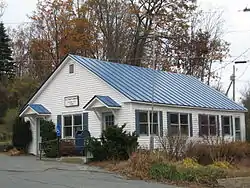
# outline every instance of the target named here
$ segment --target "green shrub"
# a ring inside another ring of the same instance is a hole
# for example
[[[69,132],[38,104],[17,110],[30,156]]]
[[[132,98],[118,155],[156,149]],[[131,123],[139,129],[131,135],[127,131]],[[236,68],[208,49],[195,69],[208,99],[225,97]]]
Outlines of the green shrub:
[[[55,124],[51,121],[44,120],[40,120],[40,135],[42,138],[42,142],[53,140],[55,140],[57,138],[55,130]]]
[[[217,179],[226,177],[226,172],[222,169],[210,166],[202,166],[191,168],[180,167],[178,168],[173,164],[166,164],[160,163],[162,164],[155,164],[150,168],[149,173],[150,177],[154,179],[162,181],[166,180],[175,181],[183,181],[194,182],[204,184],[213,184],[211,185],[217,184]]]
[[[23,118],[21,118],[17,117],[13,125],[13,131],[12,142],[13,146],[20,150],[24,150],[24,152],[27,152],[28,150],[28,148],[32,140],[32,133],[30,123],[29,121],[25,122]]]
[[[52,140],[50,141],[49,141],[45,144],[44,142],[44,148],[45,156],[49,158],[56,158],[58,155],[58,145],[57,140]]]
[[[138,144],[137,140],[138,138],[136,134],[134,133],[130,134],[123,130],[124,129],[126,125],[124,123],[124,125],[120,127],[116,126],[112,126],[103,131],[100,140],[93,138],[88,139],[86,146],[87,150],[93,154],[93,160],[99,161],[106,160],[114,159],[115,160],[127,160],[133,151],[137,148]]]
[[[175,165],[169,164],[165,164],[159,163],[161,164],[155,164],[150,168],[149,173],[150,177],[157,180],[179,180],[179,174]]]
[[[55,130],[55,124],[51,121],[41,120],[40,123],[40,134],[42,138],[42,147],[46,157],[51,157],[49,158],[56,157],[57,157],[58,153],[58,147],[57,138]]]

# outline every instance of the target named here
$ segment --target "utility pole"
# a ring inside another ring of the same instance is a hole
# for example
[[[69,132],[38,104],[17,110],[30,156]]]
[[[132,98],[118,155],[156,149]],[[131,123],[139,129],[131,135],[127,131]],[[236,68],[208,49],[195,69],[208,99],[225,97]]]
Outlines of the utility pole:
[[[233,85],[233,101],[237,100],[235,99],[236,87],[236,82],[235,84],[236,80],[235,77],[236,79],[236,70],[235,65],[238,64],[243,64],[248,62],[246,61],[235,61],[233,67],[233,73],[230,78],[231,82],[228,89],[226,93],[227,96],[230,89],[231,85]]]

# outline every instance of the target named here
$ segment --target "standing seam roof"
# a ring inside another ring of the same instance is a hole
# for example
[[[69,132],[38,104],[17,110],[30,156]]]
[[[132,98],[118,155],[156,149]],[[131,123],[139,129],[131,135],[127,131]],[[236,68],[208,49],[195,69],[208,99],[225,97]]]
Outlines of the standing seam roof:
[[[205,108],[227,110],[246,111],[247,109],[231,100],[221,93],[198,80],[192,76],[181,74],[168,72],[133,66],[125,64],[113,63],[74,55],[70,55],[73,59],[95,74],[121,93],[133,101],[148,102],[153,102],[161,104],[175,105],[184,106]],[[154,96],[152,99],[153,87],[154,89]]]

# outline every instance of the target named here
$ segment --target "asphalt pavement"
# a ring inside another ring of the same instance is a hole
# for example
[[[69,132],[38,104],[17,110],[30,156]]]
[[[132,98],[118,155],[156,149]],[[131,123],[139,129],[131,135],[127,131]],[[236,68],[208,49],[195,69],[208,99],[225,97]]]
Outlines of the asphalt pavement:
[[[118,175],[113,173],[109,173],[96,167],[92,167],[85,165],[81,165],[62,163],[55,161],[41,161],[32,156],[20,156],[10,157],[0,153],[0,188],[67,188],[175,188],[177,187],[168,185],[155,183],[149,183],[144,181],[136,180],[128,180]]]

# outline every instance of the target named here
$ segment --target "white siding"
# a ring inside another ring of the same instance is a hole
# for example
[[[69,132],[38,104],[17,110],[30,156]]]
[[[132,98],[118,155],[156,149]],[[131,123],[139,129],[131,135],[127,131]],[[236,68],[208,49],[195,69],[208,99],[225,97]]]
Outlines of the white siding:
[[[91,72],[79,64],[68,58],[65,63],[56,75],[49,84],[45,84],[45,86],[38,96],[30,102],[44,105],[52,114],[50,119],[56,124],[57,119],[57,115],[70,114],[79,112],[83,112],[83,108],[86,103],[95,95],[105,95],[109,96],[123,107],[117,111],[117,116],[116,123],[121,124],[126,123],[130,126],[128,121],[129,119],[128,112],[130,106],[122,103],[130,101],[127,98]],[[91,111],[89,114],[89,128],[91,135],[96,137],[100,136],[101,130],[101,123],[95,113]],[[75,107],[64,107],[64,97],[71,96],[75,95],[79,95],[79,106]],[[73,63],[75,68],[75,69],[73,74],[69,74],[69,69],[68,65]]]
[[[241,136],[244,141],[245,139],[245,117],[244,113],[229,112],[213,110],[196,109],[179,107],[170,107],[159,105],[154,105],[154,110],[157,111],[162,111],[163,113],[163,125],[164,135],[167,129],[167,112],[177,112],[188,113],[192,113],[192,119],[193,135],[192,139],[196,139],[199,138],[198,114],[204,114],[219,115],[219,120],[221,121],[221,116],[224,115],[228,115],[233,116],[233,123],[234,121],[234,117],[240,116],[241,128]],[[135,110],[152,110],[152,106],[151,105],[135,103],[130,103],[132,104],[131,115],[131,122],[132,128],[131,126],[131,131],[135,131]],[[150,138],[149,136],[140,136],[139,138],[139,142],[140,146],[147,148],[149,148]],[[159,143],[158,144],[158,139],[156,136],[155,141],[155,145],[156,147]],[[230,137],[229,135],[228,139],[232,139],[231,135]],[[220,126],[220,136],[221,134],[221,128]],[[233,125],[234,127],[234,122]]]

